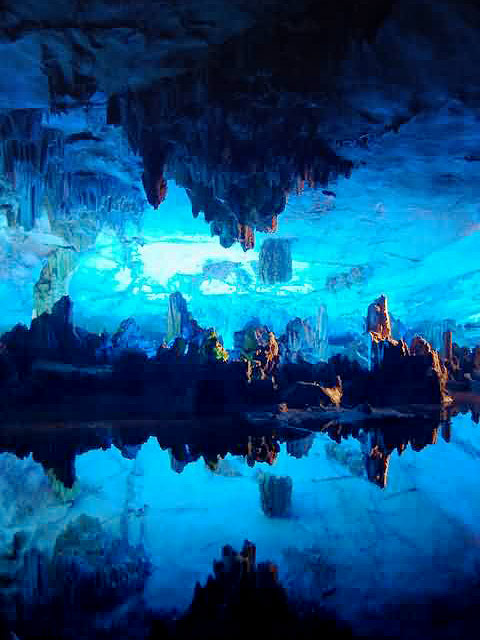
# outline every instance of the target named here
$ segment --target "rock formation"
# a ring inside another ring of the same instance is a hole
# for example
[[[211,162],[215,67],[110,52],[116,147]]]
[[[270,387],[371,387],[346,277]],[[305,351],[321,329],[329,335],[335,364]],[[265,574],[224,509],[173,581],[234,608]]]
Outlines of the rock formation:
[[[325,284],[326,289],[334,293],[346,288],[352,288],[350,287],[364,284],[367,280],[371,272],[371,268],[367,265],[359,265],[351,268],[348,272],[344,272],[327,277]]]
[[[287,453],[292,456],[298,459],[308,455],[309,452],[313,444],[315,438],[314,434],[310,434],[300,439],[287,442]]]
[[[290,243],[290,239],[276,238],[270,238],[263,241],[260,251],[258,272],[260,281],[266,284],[273,284],[287,282],[292,278],[292,259]]]
[[[291,504],[293,483],[291,477],[287,476],[277,476],[267,473],[261,473],[258,479],[260,491],[261,504],[263,512],[269,517],[285,517],[289,515],[291,510]]]
[[[185,299],[180,292],[176,292],[169,295],[169,300],[167,320],[167,329],[166,340],[168,344],[173,340],[178,337],[185,339],[186,341],[195,343],[199,346],[200,342],[204,336],[205,330],[201,328],[188,310],[187,303]]]
[[[186,301],[180,292],[175,292],[170,295],[169,300],[167,323],[167,333],[166,340],[169,342],[179,336],[183,336],[186,331],[189,322],[190,314],[189,314]]]
[[[46,312],[32,320],[30,331],[31,348],[37,357],[58,360],[65,362],[73,361],[75,352],[80,348],[80,341],[74,327],[73,320],[73,302],[68,296],[64,296],[54,304],[51,313]]]
[[[298,381],[284,391],[282,394],[283,399],[289,407],[304,409],[308,407],[339,407],[341,403],[343,394],[343,388],[340,376],[337,376],[335,386],[329,387],[323,386],[317,382],[310,382]]]
[[[368,307],[366,322],[370,351],[370,364],[373,374],[370,381],[369,402],[379,406],[417,404],[437,405],[451,402],[446,387],[448,379],[448,372],[439,355],[425,339],[415,335],[409,348],[404,340],[392,340],[391,326],[386,297],[382,295]]]
[[[379,298],[369,305],[367,313],[366,324],[366,330],[371,336],[373,341],[378,342],[384,340],[389,340],[392,338],[390,317],[388,311],[387,299],[383,294]]]
[[[58,248],[48,256],[47,261],[42,270],[39,278],[34,287],[34,314],[38,316],[45,312],[51,312],[54,304],[63,297],[68,295],[68,286],[69,280],[75,269],[78,257],[75,251],[71,248]]]
[[[255,611],[255,632],[267,632],[278,627],[277,616],[286,620],[285,614],[288,609],[287,593],[278,581],[278,574],[276,566],[270,563],[256,563],[256,547],[250,542],[246,540],[240,554],[228,545],[223,548],[221,561],[214,561],[213,572],[204,586],[196,585],[192,602],[190,607],[178,625],[179,636],[193,638],[211,637],[219,638],[229,634],[236,638],[247,636],[251,630],[252,619],[245,612]]]
[[[288,322],[284,334],[280,337],[282,362],[295,362],[299,361],[316,362],[319,360],[326,360],[328,351],[328,317],[326,307],[321,305],[316,317],[303,320],[298,317]]]
[[[239,332],[235,332],[234,339],[234,344],[236,348],[240,350],[240,358],[246,363],[246,374],[248,381],[259,380],[261,381],[270,380],[275,388],[276,383],[275,376],[280,360],[279,346],[274,333],[266,327],[261,325],[255,320],[248,322],[243,330]]]
[[[467,347],[460,347],[453,339],[452,330],[447,330],[444,334],[443,361],[448,371],[449,377],[452,383],[466,390],[472,390],[476,392],[480,389],[479,380],[480,382],[480,347],[476,347],[472,349]]]
[[[126,350],[131,350],[135,349],[140,350],[145,350],[146,345],[146,341],[142,334],[140,327],[134,318],[130,317],[122,321],[118,329],[112,336],[112,349],[117,355]]]

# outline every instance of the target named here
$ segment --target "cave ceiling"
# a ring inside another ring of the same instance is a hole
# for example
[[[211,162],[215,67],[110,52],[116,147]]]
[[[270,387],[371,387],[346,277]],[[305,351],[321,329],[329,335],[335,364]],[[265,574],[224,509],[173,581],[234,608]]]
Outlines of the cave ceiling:
[[[24,308],[28,300],[37,313],[49,308],[89,250],[104,238],[104,229],[113,229],[127,254],[133,238],[141,238],[136,249],[148,251],[148,231],[142,232],[143,217],[165,222],[164,237],[172,225],[168,201],[181,188],[191,212],[223,248],[231,248],[227,277],[234,273],[236,288],[248,290],[254,274],[258,237],[268,234],[291,238],[294,258],[306,278],[290,287],[321,298],[329,296],[343,311],[352,313],[390,284],[402,313],[442,318],[461,314],[461,319],[475,319],[477,266],[474,261],[480,218],[478,169],[480,165],[480,7],[469,1],[341,0],[323,2],[272,0],[176,0],[133,2],[104,1],[44,2],[3,0],[0,12],[0,296],[6,291]],[[440,280],[452,295],[447,301],[437,290]]]

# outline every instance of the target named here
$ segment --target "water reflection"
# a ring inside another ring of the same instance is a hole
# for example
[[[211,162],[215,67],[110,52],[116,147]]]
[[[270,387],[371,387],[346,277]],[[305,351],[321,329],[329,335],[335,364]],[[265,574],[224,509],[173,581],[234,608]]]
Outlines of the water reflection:
[[[239,550],[245,538],[255,543],[261,563],[269,560],[278,566],[280,582],[290,593],[337,608],[346,618],[364,617],[365,606],[379,607],[417,589],[449,588],[452,570],[457,578],[480,562],[478,508],[480,500],[474,483],[465,483],[464,474],[473,478],[480,453],[471,424],[476,423],[459,410],[442,419],[388,420],[346,425],[332,422],[318,425],[318,432],[289,428],[245,430],[244,425],[212,421],[132,422],[124,421],[70,425],[5,426],[0,433],[0,516],[3,560],[0,577],[9,581],[1,603],[26,628],[29,619],[36,619],[58,607],[59,624],[70,626],[87,625],[89,593],[95,592],[103,608],[142,597],[150,607],[183,609],[191,603],[196,582],[204,584],[224,544]],[[70,615],[69,608],[76,607],[79,616]],[[70,602],[61,604],[65,592]]]
[[[6,425],[0,431],[0,452],[10,452],[22,459],[29,455],[67,488],[72,488],[76,480],[75,458],[91,450],[106,450],[114,445],[126,459],[135,459],[143,445],[151,437],[156,438],[162,450],[169,450],[172,471],[182,473],[186,466],[202,458],[213,472],[228,454],[243,457],[251,468],[257,463],[275,464],[281,449],[281,443],[286,443],[286,454],[299,459],[309,454],[316,433],[306,429],[259,426],[255,434],[251,425],[227,423],[221,420],[201,421],[131,421],[119,421],[54,425],[50,424],[30,426]],[[454,407],[449,412],[423,418],[407,419],[393,418],[343,424],[337,420],[318,425],[316,431],[327,435],[334,442],[326,447],[327,455],[345,466],[353,475],[366,477],[373,483],[382,488],[387,487],[390,458],[395,450],[400,456],[408,447],[417,452],[436,443],[440,435],[445,442],[450,442],[452,417],[470,412],[472,423],[478,424],[480,415],[478,405],[465,403]],[[337,445],[352,437],[362,445],[354,457]]]

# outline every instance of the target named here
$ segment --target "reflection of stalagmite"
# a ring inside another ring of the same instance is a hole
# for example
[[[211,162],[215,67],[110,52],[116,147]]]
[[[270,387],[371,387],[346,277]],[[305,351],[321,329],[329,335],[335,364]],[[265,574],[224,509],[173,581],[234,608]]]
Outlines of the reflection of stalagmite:
[[[301,458],[307,456],[313,444],[315,438],[315,434],[311,434],[303,438],[297,440],[287,441],[287,453],[292,456],[296,458]]]
[[[204,586],[196,584],[192,603],[185,615],[178,623],[178,637],[193,638],[248,637],[254,628],[254,638],[261,629],[259,636],[264,637],[273,632],[272,637],[278,637],[282,627],[290,621],[286,591],[278,581],[278,571],[276,566],[270,563],[256,563],[256,549],[253,543],[245,541],[242,551],[238,554],[229,544],[223,548],[221,560],[213,562],[213,576],[209,576]],[[294,629],[288,632],[288,637],[293,637]]]
[[[261,281],[266,284],[272,284],[284,282],[288,282],[292,277],[292,258],[290,244],[290,240],[283,238],[270,238],[263,241],[259,257],[259,276]]]
[[[293,484],[290,476],[277,476],[267,473],[262,473],[259,479],[260,494],[262,509],[265,514],[270,517],[281,517],[289,515],[291,507],[292,491]]]
[[[367,475],[370,481],[383,488],[387,487],[388,471],[390,456],[390,452],[387,453],[382,433],[378,431],[371,431],[366,434],[362,444],[362,449],[364,453]]]

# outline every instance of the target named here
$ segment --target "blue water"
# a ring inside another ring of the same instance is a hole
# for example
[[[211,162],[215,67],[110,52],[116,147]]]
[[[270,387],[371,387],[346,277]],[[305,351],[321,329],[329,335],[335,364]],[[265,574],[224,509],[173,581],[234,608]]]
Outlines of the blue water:
[[[124,535],[126,520],[129,545],[143,545],[154,569],[145,586],[146,603],[158,611],[182,610],[188,607],[196,581],[204,583],[225,543],[239,549],[246,538],[257,544],[257,561],[270,560],[278,565],[280,578],[291,595],[326,605],[361,628],[367,615],[378,615],[399,601],[423,599],[426,594],[447,594],[477,576],[480,559],[480,489],[474,479],[478,474],[480,451],[478,429],[468,414],[453,417],[448,443],[439,429],[431,443],[416,451],[409,444],[400,456],[395,450],[390,458],[386,487],[382,489],[368,479],[365,465],[366,439],[345,438],[338,444],[324,433],[287,443],[279,441],[273,463],[247,461],[245,455],[226,454],[216,465],[207,464],[198,446],[178,441],[173,450],[159,444],[166,439],[152,436],[142,445],[126,445],[126,431],[108,448],[108,439],[115,441],[115,426],[103,427],[105,449],[90,450],[75,457],[76,480],[73,489],[61,495],[41,465],[30,456],[20,460],[11,453],[0,454],[1,495],[11,497],[0,502],[4,542],[19,530],[33,531],[32,544],[50,551],[65,527],[83,513],[97,518],[112,536]],[[291,515],[273,519],[262,512],[258,476],[266,472],[293,478]],[[53,433],[36,434],[31,443],[37,459],[43,458],[37,451],[55,450]],[[87,430],[91,439],[99,429],[92,424]],[[215,435],[210,433],[210,449],[215,452]],[[245,453],[245,441],[236,450]],[[261,451],[261,440],[256,439],[257,450]]]

